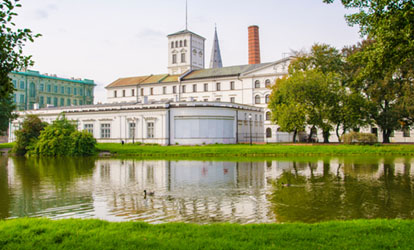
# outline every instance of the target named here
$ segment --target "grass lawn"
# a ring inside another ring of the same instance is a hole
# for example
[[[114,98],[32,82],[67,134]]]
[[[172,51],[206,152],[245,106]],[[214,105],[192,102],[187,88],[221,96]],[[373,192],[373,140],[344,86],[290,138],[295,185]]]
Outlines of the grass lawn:
[[[250,225],[222,224],[200,225],[176,223],[153,225],[137,222],[130,222],[114,223],[96,220],[67,219],[54,221],[46,219],[16,219],[12,220],[0,221],[0,249],[140,249],[278,249],[412,249],[414,245],[414,221],[404,220],[363,220],[336,222],[327,222],[315,224],[260,224]]]
[[[232,157],[257,157],[280,156],[293,156],[297,155],[306,156],[363,155],[369,154],[374,155],[414,155],[414,145],[385,145],[373,146],[351,145],[334,145],[316,144],[312,145],[278,144],[246,145],[247,144],[225,145],[220,144],[218,145],[182,146],[160,146],[148,145],[128,144],[122,145],[119,143],[98,143],[97,147],[99,151],[107,151],[119,156],[138,156],[167,157],[171,156],[192,157],[223,157],[227,156]]]

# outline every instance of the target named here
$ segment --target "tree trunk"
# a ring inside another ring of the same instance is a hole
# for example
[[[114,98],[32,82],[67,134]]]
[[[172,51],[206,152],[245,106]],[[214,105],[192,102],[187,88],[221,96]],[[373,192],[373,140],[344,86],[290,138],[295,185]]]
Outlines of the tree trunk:
[[[323,131],[324,144],[325,143],[329,143],[329,141],[330,131],[328,130],[327,130]]]
[[[297,142],[296,141],[297,131],[297,129],[294,130],[293,139],[293,143]]]
[[[312,142],[313,131],[315,127],[316,126],[312,126],[311,130],[310,131],[309,137],[308,138],[308,142]]]
[[[391,133],[390,130],[386,129],[384,130],[383,131],[383,143],[390,143],[390,137]]]
[[[338,124],[337,123],[336,130],[336,134],[339,142],[341,142],[341,136],[339,134],[339,129],[340,125]]]

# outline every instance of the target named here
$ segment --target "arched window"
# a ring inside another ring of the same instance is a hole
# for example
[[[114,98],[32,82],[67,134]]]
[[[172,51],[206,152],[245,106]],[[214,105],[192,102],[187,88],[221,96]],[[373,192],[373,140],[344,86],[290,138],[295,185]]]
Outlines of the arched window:
[[[260,104],[260,97],[261,96],[257,95],[255,97],[255,104]]]
[[[175,41],[175,46],[177,49],[178,45],[178,41]]]
[[[272,132],[271,128],[267,128],[266,131],[266,138],[271,138],[272,136]]]
[[[260,88],[260,82],[261,81],[257,80],[255,82],[255,88]]]
[[[266,117],[264,118],[268,121],[271,120],[271,112],[269,111],[267,112],[266,113]]]
[[[171,48],[174,48],[174,42],[171,42]]]
[[[184,47],[187,47],[187,40],[184,40]]]
[[[180,42],[180,47],[183,47],[183,44],[181,39]]]
[[[269,103],[269,95],[268,93],[265,97],[265,102],[266,104]]]
[[[270,87],[271,83],[269,79],[266,79],[265,82],[265,87]]]

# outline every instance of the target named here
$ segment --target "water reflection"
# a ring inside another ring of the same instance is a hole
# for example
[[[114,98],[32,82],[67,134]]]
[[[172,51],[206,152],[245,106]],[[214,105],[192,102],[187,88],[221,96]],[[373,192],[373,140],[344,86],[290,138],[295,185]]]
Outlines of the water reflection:
[[[327,160],[300,162],[292,162],[290,168],[286,169],[275,181],[274,191],[272,195],[272,208],[279,222],[293,221],[314,222],[329,220],[342,220],[364,218],[414,218],[413,173],[411,167],[411,159],[382,159],[366,159],[362,161],[357,159],[347,159],[340,161],[331,161]]]
[[[201,223],[223,222],[256,223],[295,221],[313,222],[334,219],[375,218],[414,218],[413,179],[412,159],[398,158],[366,158],[362,159],[344,158],[275,159],[266,161],[250,162],[185,161],[119,159],[71,158],[12,158],[0,157],[0,218],[8,218],[28,216],[44,216],[52,218],[78,217],[83,218],[98,218],[114,221],[139,220],[154,223],[177,221]],[[156,192],[153,196],[144,197],[143,189]]]

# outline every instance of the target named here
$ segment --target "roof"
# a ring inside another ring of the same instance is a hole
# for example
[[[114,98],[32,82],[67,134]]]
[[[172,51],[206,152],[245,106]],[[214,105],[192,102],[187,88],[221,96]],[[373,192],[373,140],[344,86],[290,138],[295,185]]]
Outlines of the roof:
[[[188,34],[192,34],[197,36],[205,40],[206,40],[205,38],[197,34],[186,29],[181,31],[180,31],[167,35],[167,37],[178,35]]]
[[[154,75],[140,76],[132,77],[120,78],[108,85],[106,88],[118,87],[123,86],[135,86],[141,84],[161,83],[178,82],[179,75],[160,74],[158,75]]]
[[[36,77],[54,80],[66,81],[67,82],[79,83],[91,85],[97,86],[96,85],[94,82],[94,80],[86,79],[72,79],[64,78],[56,76],[50,75],[44,75],[39,73],[41,72],[32,70],[28,70],[23,72],[13,71],[10,73],[14,74],[26,76]]]
[[[203,79],[204,78],[224,77],[231,76],[237,76],[243,73],[259,68],[272,64],[273,63],[264,63],[260,64],[253,64],[234,66],[219,68],[215,68],[205,69],[195,70],[183,78],[183,80]]]

